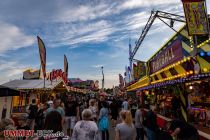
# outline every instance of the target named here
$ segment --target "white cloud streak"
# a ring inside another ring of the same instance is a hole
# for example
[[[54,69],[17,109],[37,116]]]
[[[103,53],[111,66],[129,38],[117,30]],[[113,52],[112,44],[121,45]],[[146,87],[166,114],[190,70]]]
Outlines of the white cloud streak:
[[[0,53],[3,53],[9,50],[15,50],[24,47],[28,47],[34,44],[35,40],[33,36],[28,36],[23,33],[17,26],[2,22],[0,22],[0,32],[1,32],[0,36],[1,40],[0,47]]]

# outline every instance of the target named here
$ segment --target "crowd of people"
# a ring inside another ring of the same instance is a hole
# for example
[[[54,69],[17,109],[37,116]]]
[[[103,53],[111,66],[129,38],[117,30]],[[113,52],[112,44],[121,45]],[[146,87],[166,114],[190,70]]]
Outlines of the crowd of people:
[[[36,133],[39,130],[52,130],[54,134],[59,132],[63,134],[62,136],[54,136],[46,135],[41,137],[37,136],[30,139],[39,140],[49,140],[47,139],[56,140],[112,140],[109,133],[110,127],[112,127],[115,131],[115,135],[114,140],[144,140],[145,136],[149,140],[160,140],[158,139],[171,140],[173,136],[180,140],[198,140],[198,133],[196,129],[192,126],[180,120],[175,120],[167,124],[166,131],[160,130],[157,124],[157,116],[156,107],[152,105],[148,112],[145,112],[140,102],[133,100],[129,100],[126,98],[118,98],[114,97],[111,99],[107,99],[106,97],[102,96],[98,98],[91,98],[83,97],[76,95],[69,94],[63,97],[57,96],[54,98],[50,97],[46,103],[37,105],[35,98],[32,102],[26,111],[28,115],[21,115],[16,119],[5,119],[0,122],[0,137],[3,137],[3,130],[18,130],[22,129],[27,130],[35,130]],[[22,137],[23,140],[27,139],[26,137]]]

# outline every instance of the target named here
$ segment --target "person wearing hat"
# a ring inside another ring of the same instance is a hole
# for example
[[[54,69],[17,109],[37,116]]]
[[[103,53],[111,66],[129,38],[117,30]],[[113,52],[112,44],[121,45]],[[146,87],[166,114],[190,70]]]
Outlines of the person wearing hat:
[[[0,140],[14,140],[14,137],[5,137],[4,134],[4,130],[16,130],[16,128],[13,120],[11,119],[5,118],[7,119],[2,119],[0,122]]]
[[[27,122],[27,116],[23,114],[22,114],[18,117],[18,121],[19,127],[18,125],[17,130],[30,130],[30,128],[31,127],[27,126],[26,120]]]

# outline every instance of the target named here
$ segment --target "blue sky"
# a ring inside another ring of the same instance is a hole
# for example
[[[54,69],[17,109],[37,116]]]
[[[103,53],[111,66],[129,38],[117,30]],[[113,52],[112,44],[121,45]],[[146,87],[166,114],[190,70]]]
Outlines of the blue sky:
[[[22,76],[22,71],[28,68],[39,68],[40,64],[36,36],[39,35],[45,43],[47,51],[47,69],[50,70],[54,68],[63,68],[63,55],[66,54],[69,62],[69,77],[79,77],[84,80],[88,79],[92,79],[101,81],[102,78],[100,68],[103,64],[105,76],[105,87],[111,87],[118,84],[118,73],[123,74],[125,66],[129,64],[128,59],[128,48],[129,38],[131,38],[132,47],[139,36],[148,19],[152,9],[159,10],[184,15],[182,8],[181,0],[84,0],[10,0],[0,1],[0,36],[1,40],[0,45],[0,83],[6,82],[12,79],[20,79]],[[136,55],[135,59],[147,60],[174,32],[161,22],[156,20],[148,35]],[[210,0],[207,0],[208,12],[210,11]],[[183,24],[175,22],[175,27],[178,28]]]

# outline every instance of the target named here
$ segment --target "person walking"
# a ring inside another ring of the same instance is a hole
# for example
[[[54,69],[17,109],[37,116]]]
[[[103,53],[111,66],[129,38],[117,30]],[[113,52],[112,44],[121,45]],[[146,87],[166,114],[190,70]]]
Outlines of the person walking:
[[[49,134],[44,135],[46,136],[40,137],[38,135],[34,138],[32,139],[35,140],[70,140],[70,138],[62,132],[63,128],[61,127],[63,126],[62,123],[62,118],[61,114],[57,111],[55,110],[53,110],[49,112],[46,117],[44,126],[44,130],[52,130],[52,133],[55,135]]]
[[[29,129],[34,130],[35,120],[38,110],[38,107],[36,103],[36,99],[32,99],[32,105],[31,103],[27,111],[29,114],[28,113],[27,125],[31,128]]]
[[[122,109],[124,110],[128,110],[129,108],[129,104],[127,100],[127,99],[126,97],[122,104]]]
[[[55,100],[54,98],[53,105],[53,106],[47,109],[46,112],[46,117],[50,112],[55,111],[57,111],[59,114],[60,112],[60,114],[62,117],[62,125],[64,122],[65,113],[63,109],[63,108],[60,107],[61,100],[57,98]]]
[[[110,105],[111,117],[112,121],[111,119],[112,123],[112,126],[115,127],[116,127],[117,120],[118,116],[118,108],[119,110],[117,103],[115,99],[114,98],[111,104]]]
[[[95,100],[93,99],[92,98],[89,102],[89,108],[92,112],[92,121],[93,119],[96,123],[97,119],[97,109],[95,104]]]
[[[156,107],[154,106],[150,106],[150,109],[145,117],[144,123],[143,123],[146,128],[148,140],[156,140],[157,138],[157,133],[158,127],[157,122]]]
[[[78,122],[80,118],[79,111],[79,106],[77,102],[75,101],[73,96],[72,95],[68,95],[67,98],[68,98],[66,103],[65,104],[65,120],[66,124],[67,134],[71,137],[74,127],[76,123],[77,120]]]
[[[48,103],[44,103],[46,104],[42,104],[41,103],[40,108],[37,114],[35,121],[35,129],[38,130],[42,130],[44,126],[45,112],[49,107]]]
[[[18,118],[18,124],[19,124],[16,129],[19,130],[30,130],[30,129],[27,125],[26,120],[27,122],[27,116],[26,118],[25,114],[21,114]],[[26,139],[25,135],[24,137],[18,137],[17,140],[26,140]]]
[[[120,113],[121,119],[122,119],[122,123],[121,123],[117,125],[115,130],[116,134],[115,136],[115,140],[135,140],[136,137],[135,128],[133,124],[132,116],[130,111],[126,110],[122,110]]]
[[[109,140],[109,135],[108,128],[109,130],[109,125],[108,114],[109,116],[108,106],[106,101],[102,102],[102,107],[99,114],[99,129],[102,133],[102,140]]]
[[[138,108],[135,113],[135,125],[137,136],[136,135],[136,140],[144,140],[144,134],[143,123],[142,125],[143,121],[143,109],[141,105],[139,105]]]
[[[99,131],[97,124],[93,121],[91,121],[92,119],[92,111],[89,109],[85,109],[84,111],[83,109],[82,116],[82,120],[77,122],[74,128],[71,140],[100,140],[100,136]]]

